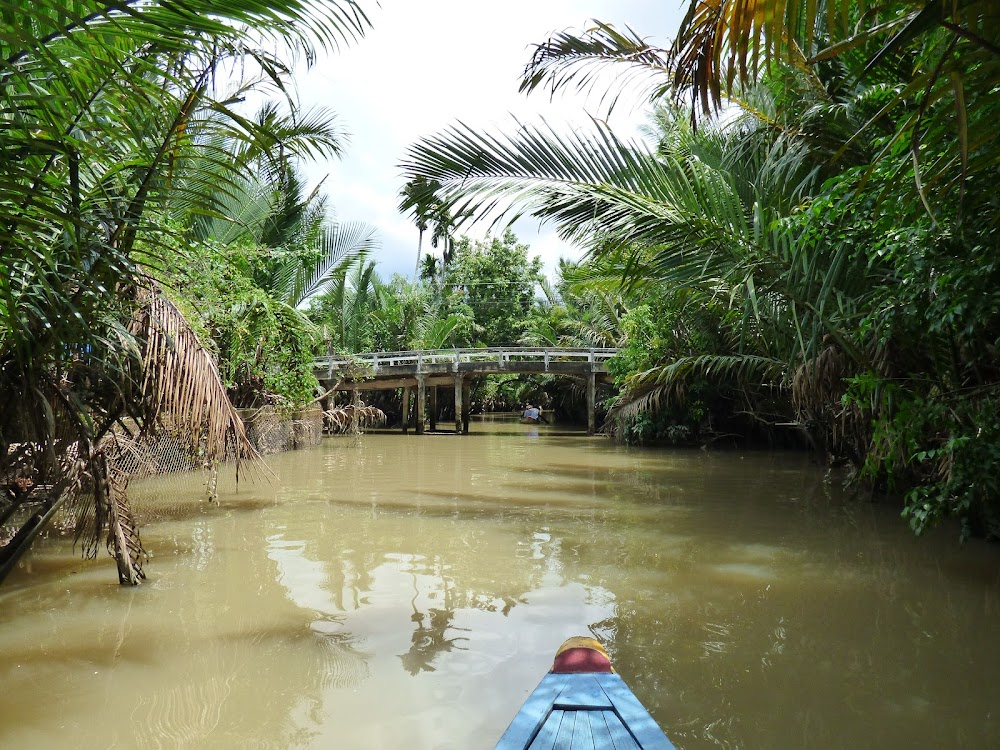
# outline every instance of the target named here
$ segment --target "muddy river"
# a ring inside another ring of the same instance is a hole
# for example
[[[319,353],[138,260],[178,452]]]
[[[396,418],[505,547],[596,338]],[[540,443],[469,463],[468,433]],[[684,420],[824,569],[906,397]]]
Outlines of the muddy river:
[[[275,479],[222,487],[218,504],[206,503],[202,474],[172,475],[132,484],[149,558],[141,587],[120,588],[112,559],[81,560],[66,541],[44,540],[0,591],[0,747],[24,750],[59,748],[393,748],[448,749],[491,748],[567,636],[590,633],[606,644],[616,667],[679,748],[981,748],[1000,747],[1000,549],[976,541],[960,546],[952,528],[915,540],[893,509],[847,499],[834,477],[799,454],[631,449],[552,427],[474,422],[470,436],[378,434],[326,439],[320,447],[268,458]]]

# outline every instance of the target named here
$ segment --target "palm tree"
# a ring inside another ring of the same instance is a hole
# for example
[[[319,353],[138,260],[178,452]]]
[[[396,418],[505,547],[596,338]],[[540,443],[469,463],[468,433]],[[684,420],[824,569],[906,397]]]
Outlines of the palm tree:
[[[420,268],[422,253],[422,238],[434,214],[434,208],[436,200],[434,193],[438,186],[433,183],[421,178],[417,178],[406,183],[400,193],[401,200],[398,209],[402,212],[411,212],[415,224],[418,230],[418,249],[413,280],[417,280]]]
[[[314,314],[326,324],[329,335],[328,347],[331,352],[352,353],[370,351],[374,343],[376,322],[372,314],[380,305],[382,285],[376,272],[376,263],[361,255],[338,270],[331,283],[327,292],[318,298],[314,305]]]
[[[452,335],[466,319],[458,314],[446,312],[437,288],[427,284],[410,282],[397,274],[387,284],[374,277],[377,293],[370,298],[372,305],[369,314],[374,325],[373,346],[380,350],[439,349],[452,343]]]
[[[891,0],[866,4],[843,0],[819,3],[808,0],[721,0],[715,3],[692,0],[671,49],[655,47],[629,29],[625,33],[598,21],[582,35],[564,31],[538,46],[524,73],[521,90],[593,87],[607,65],[632,68],[627,83],[647,92],[654,101],[668,95],[676,101],[687,99],[693,123],[740,100],[740,89],[752,88],[777,69],[788,68],[803,78],[808,95],[825,97],[831,103],[865,93],[878,104],[840,146],[849,148],[855,138],[890,134],[878,156],[911,167],[914,191],[932,217],[943,210],[932,205],[948,198],[961,205],[970,179],[979,174],[989,174],[1000,162],[1000,152],[992,135],[994,114],[1000,106],[1000,7],[992,0],[967,0],[951,4],[933,0]]]
[[[189,233],[193,248],[201,247],[209,250],[183,253],[193,260],[170,274],[177,280],[186,279],[185,289],[196,290],[195,306],[219,345],[220,367],[235,403],[241,407],[254,407],[269,403],[293,404],[298,399],[309,399],[317,386],[311,367],[311,342],[318,333],[302,307],[308,299],[321,292],[360,256],[369,253],[376,245],[373,229],[360,224],[332,222],[327,216],[326,201],[318,186],[308,194],[293,166],[287,163],[274,170],[262,168],[219,197],[226,213],[196,218]]]
[[[853,135],[866,110],[831,98],[814,76],[783,67],[778,74],[795,84],[786,100],[776,101],[768,82],[739,91],[741,108],[723,124],[695,129],[687,112],[663,105],[657,110],[656,145],[622,142],[603,122],[595,121],[592,132],[561,133],[548,126],[517,123],[514,135],[482,134],[462,124],[412,146],[404,168],[407,177],[438,181],[441,201],[477,212],[495,211],[512,218],[527,212],[554,222],[564,238],[577,243],[602,262],[602,273],[633,289],[649,285],[661,291],[686,287],[706,304],[719,299],[743,313],[736,339],[717,352],[677,352],[668,360],[635,375],[624,397],[642,396],[646,405],[677,391],[679,380],[706,374],[746,382],[790,384],[793,372],[803,363],[816,360],[830,339],[860,370],[870,365],[872,355],[853,340],[862,298],[889,271],[854,252],[850,242],[830,243],[828,252],[815,252],[817,236],[795,216],[803,200],[836,170],[829,165],[834,153],[842,161],[838,169],[862,162],[870,152]],[[525,77],[526,89],[548,81],[557,86],[589,81],[589,63],[613,61],[639,68],[657,96],[670,87],[666,54],[601,25],[584,41],[562,37],[537,52]],[[816,114],[840,107],[839,115],[828,119]],[[688,297],[678,297],[678,304],[691,305]]]
[[[125,493],[125,480],[109,468],[116,426],[151,434],[166,420],[214,459],[225,455],[228,438],[243,458],[253,455],[211,360],[176,308],[160,294],[148,273],[174,234],[161,218],[179,206],[212,210],[216,187],[236,184],[255,155],[279,142],[279,134],[233,110],[231,104],[263,84],[281,81],[289,68],[280,58],[259,48],[261,38],[312,60],[318,47],[334,46],[361,36],[368,22],[357,3],[346,0],[318,6],[293,0],[275,0],[264,5],[222,1],[204,9],[156,3],[114,3],[84,12],[66,0],[44,0],[12,8],[14,17],[23,20],[0,35],[0,150],[0,251],[8,271],[0,281],[0,388],[8,397],[0,412],[0,473],[8,490],[0,508],[0,521],[23,516],[16,534],[0,551],[1,581],[63,504],[73,503],[77,511],[77,536],[90,556],[105,532],[123,584],[142,579],[142,549]],[[216,91],[215,83],[245,63],[248,76],[225,92]],[[328,142],[305,139],[313,153],[330,151]],[[238,154],[225,146],[235,139],[247,147]]]
[[[534,318],[520,343],[531,346],[600,347],[618,347],[625,341],[621,317],[626,307],[626,296],[621,289],[621,276],[616,268],[607,273],[596,263],[583,265],[560,259],[558,281],[555,287],[544,278],[540,284],[548,302],[546,318]]]
[[[436,248],[441,244],[442,254],[442,273],[446,270],[452,258],[454,243],[454,234],[458,224],[458,217],[453,216],[449,208],[446,204],[440,202],[435,205],[430,218],[434,225],[431,240],[432,247]]]

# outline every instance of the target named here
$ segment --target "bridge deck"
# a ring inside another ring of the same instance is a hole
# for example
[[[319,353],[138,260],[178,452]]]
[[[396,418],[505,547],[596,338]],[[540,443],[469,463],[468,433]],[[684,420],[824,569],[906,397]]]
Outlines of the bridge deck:
[[[453,384],[455,389],[457,433],[468,433],[469,382],[474,377],[494,373],[524,374],[537,373],[575,375],[586,380],[588,404],[588,433],[594,432],[596,378],[606,376],[606,362],[619,351],[613,348],[497,347],[456,349],[364,353],[348,357],[334,356],[316,359],[313,370],[326,389],[358,393],[359,391],[404,388],[404,413],[408,415],[410,389],[417,387],[416,432],[423,433],[426,389],[431,386],[434,401],[437,386]]]
[[[496,347],[364,353],[348,357],[334,356],[317,359],[313,365],[320,380],[341,380],[349,382],[359,378],[366,380],[423,374],[440,374],[460,371],[470,375],[500,372],[512,373],[563,372],[571,373],[606,372],[605,362],[619,352],[615,348]],[[353,390],[352,386],[345,383],[344,390]]]

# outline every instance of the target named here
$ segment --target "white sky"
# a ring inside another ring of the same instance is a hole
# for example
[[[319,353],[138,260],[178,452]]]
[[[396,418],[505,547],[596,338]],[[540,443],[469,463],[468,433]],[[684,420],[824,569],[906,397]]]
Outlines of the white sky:
[[[380,275],[387,280],[394,272],[412,277],[416,260],[417,231],[411,220],[396,211],[403,180],[399,166],[410,144],[459,120],[473,127],[510,129],[511,115],[536,122],[542,116],[551,124],[590,125],[587,111],[603,117],[596,94],[588,100],[567,91],[552,101],[541,91],[527,97],[518,93],[520,75],[531,54],[531,45],[545,42],[552,32],[584,28],[593,17],[623,29],[627,25],[658,46],[666,46],[678,28],[683,12],[680,0],[508,0],[504,3],[488,3],[471,0],[381,0],[380,7],[364,4],[373,25],[366,37],[350,48],[319,61],[312,69],[296,76],[301,104],[331,108],[351,136],[344,157],[338,162],[305,164],[307,176],[314,182],[328,174],[324,187],[339,221],[362,221],[378,229],[382,247],[376,258]],[[541,256],[550,274],[560,256],[576,258],[580,253],[555,237],[554,230],[529,219],[514,227],[520,239],[531,246],[530,254]],[[646,115],[636,108],[618,105],[609,121],[619,134],[631,135]],[[425,235],[424,251],[431,250]]]

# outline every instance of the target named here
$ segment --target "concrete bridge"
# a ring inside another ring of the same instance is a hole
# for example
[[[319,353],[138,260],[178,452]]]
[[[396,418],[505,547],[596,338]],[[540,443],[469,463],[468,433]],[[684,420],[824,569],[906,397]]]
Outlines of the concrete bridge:
[[[430,401],[430,429],[435,429],[437,390],[440,386],[453,386],[455,396],[456,434],[467,434],[469,421],[469,395],[472,378],[495,373],[528,374],[550,373],[577,377],[584,381],[587,395],[588,435],[595,432],[595,402],[596,380],[607,376],[606,361],[619,351],[613,348],[497,347],[365,353],[348,357],[334,356],[318,359],[314,364],[316,376],[327,390],[352,392],[357,403],[359,391],[403,388],[403,413],[408,416],[412,389],[416,388],[416,408],[415,429],[418,434],[424,433],[428,396]],[[409,422],[404,418],[404,430]]]

